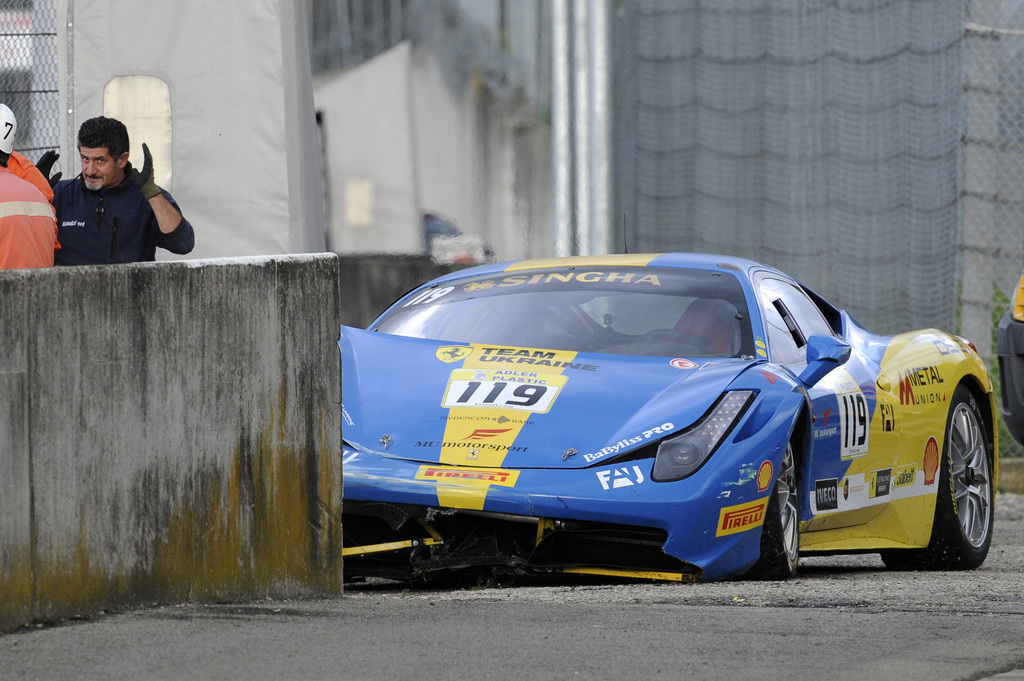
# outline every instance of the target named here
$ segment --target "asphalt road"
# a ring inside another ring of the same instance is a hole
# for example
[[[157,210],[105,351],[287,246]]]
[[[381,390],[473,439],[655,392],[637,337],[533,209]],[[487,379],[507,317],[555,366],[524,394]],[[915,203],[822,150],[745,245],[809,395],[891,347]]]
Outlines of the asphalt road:
[[[804,559],[798,577],[786,582],[730,582],[711,584],[572,584],[418,592],[385,583],[348,587],[343,597],[324,600],[265,601],[242,604],[158,606],[0,636],[0,679],[376,679],[424,681],[438,679],[613,679],[620,681],[659,679],[791,679],[935,681],[1001,677],[1024,681],[1024,653],[1024,495],[1003,494],[998,499],[994,545],[983,568],[967,573],[903,573],[886,571],[877,556]]]

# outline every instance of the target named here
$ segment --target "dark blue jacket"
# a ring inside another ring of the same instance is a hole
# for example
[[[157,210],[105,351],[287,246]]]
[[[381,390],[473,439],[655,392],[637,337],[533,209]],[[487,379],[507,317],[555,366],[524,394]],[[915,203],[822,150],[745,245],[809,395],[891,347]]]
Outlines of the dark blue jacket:
[[[156,246],[177,254],[187,254],[194,248],[194,234],[192,226],[183,216],[177,228],[170,235],[160,232],[156,217],[146,198],[128,176],[119,184],[108,189],[95,191],[87,189],[81,175],[73,179],[62,181],[55,186],[53,203],[56,213],[60,250],[55,252],[55,265],[78,265],[154,261]],[[181,213],[180,209],[168,192],[162,190],[164,197]]]

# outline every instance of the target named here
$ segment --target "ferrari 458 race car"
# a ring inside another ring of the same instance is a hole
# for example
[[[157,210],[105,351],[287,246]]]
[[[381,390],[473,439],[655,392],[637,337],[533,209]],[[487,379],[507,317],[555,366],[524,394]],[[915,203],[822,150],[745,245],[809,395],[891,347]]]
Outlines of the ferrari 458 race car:
[[[992,387],[984,364],[968,341],[930,328],[887,337],[871,333],[792,278],[760,263],[729,257],[677,253],[564,258],[481,265],[438,278],[401,297],[366,330],[341,327],[343,376],[344,570],[347,578],[373,576],[414,581],[469,571],[486,580],[506,574],[538,575],[576,573],[655,580],[717,580],[738,576],[777,579],[794,575],[800,554],[876,552],[891,569],[970,569],[984,562],[992,535],[997,465]]]

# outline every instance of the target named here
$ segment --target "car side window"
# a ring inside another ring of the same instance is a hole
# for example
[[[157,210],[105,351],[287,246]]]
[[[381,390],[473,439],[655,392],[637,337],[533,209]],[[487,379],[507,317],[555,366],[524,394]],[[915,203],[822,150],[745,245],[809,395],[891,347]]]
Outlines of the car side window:
[[[756,278],[759,302],[765,322],[772,361],[789,365],[806,363],[806,339],[813,334],[823,334],[833,336],[834,332],[814,303],[802,289],[790,282],[768,274],[763,274]]]

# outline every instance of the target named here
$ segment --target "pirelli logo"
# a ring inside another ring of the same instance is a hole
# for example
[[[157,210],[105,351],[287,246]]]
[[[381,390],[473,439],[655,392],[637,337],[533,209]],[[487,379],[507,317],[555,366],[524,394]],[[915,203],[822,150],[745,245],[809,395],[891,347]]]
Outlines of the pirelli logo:
[[[768,504],[769,496],[757,501],[721,508],[716,536],[724,536],[749,530],[763,525],[765,510]]]
[[[421,466],[416,475],[417,480],[430,480],[445,484],[488,485],[514,486],[518,475],[519,471],[449,466]]]

